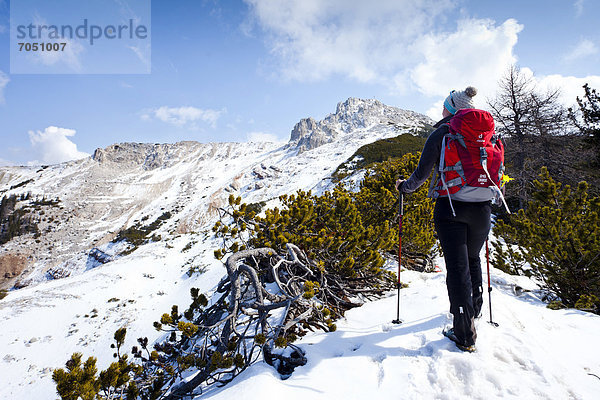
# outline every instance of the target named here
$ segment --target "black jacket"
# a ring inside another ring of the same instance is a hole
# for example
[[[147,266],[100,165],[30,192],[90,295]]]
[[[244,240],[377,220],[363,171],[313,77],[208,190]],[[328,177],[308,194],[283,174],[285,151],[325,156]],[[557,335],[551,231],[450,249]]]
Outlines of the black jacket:
[[[401,189],[402,193],[411,193],[418,189],[428,178],[434,166],[439,162],[443,137],[450,131],[447,124],[454,115],[450,115],[437,122],[434,126],[435,130],[430,134],[425,144],[417,167],[409,179],[402,184]]]

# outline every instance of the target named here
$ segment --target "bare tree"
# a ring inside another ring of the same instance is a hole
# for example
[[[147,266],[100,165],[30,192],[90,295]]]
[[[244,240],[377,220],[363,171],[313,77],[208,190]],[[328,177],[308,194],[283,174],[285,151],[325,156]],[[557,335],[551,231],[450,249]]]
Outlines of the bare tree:
[[[495,120],[498,133],[507,142],[506,162],[509,175],[515,179],[510,190],[517,199],[519,208],[523,208],[525,203],[529,199],[530,183],[544,164],[550,171],[561,173],[561,167],[565,164],[562,155],[571,154],[572,149],[561,149],[562,156],[555,157],[557,146],[556,137],[569,134],[572,126],[566,108],[559,102],[560,90],[554,89],[543,91],[538,88],[533,78],[528,76],[516,65],[511,65],[499,82],[499,89],[495,98],[488,100],[488,105]]]

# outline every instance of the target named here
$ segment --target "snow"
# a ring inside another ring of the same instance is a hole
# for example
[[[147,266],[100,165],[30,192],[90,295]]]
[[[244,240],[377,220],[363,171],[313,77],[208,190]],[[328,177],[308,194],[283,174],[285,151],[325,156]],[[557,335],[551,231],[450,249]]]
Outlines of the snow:
[[[600,389],[600,380],[590,374],[600,372],[600,350],[596,344],[600,320],[598,316],[574,310],[551,311],[544,304],[531,296],[516,297],[508,287],[501,286],[492,291],[494,320],[500,324],[497,328],[487,322],[489,315],[487,300],[483,315],[476,323],[478,334],[476,353],[463,353],[449,340],[441,334],[442,329],[451,324],[445,285],[445,273],[429,274],[407,271],[402,274],[410,286],[401,293],[401,325],[390,323],[395,318],[397,297],[395,292],[380,300],[367,303],[363,307],[349,311],[333,333],[312,333],[296,343],[307,352],[308,364],[297,368],[289,379],[282,380],[274,369],[263,363],[256,364],[241,374],[230,386],[210,391],[196,398],[217,400],[234,398],[253,399],[269,398],[304,399],[308,396],[319,399],[352,399],[381,398],[422,399],[479,399],[502,398],[527,399],[595,399]],[[500,271],[492,270],[505,283],[513,278]]]
[[[112,352],[110,348],[115,330],[123,326],[128,326],[126,352],[135,344],[137,337],[148,336],[152,342],[161,335],[150,326],[165,312],[170,312],[171,305],[178,304],[183,307],[190,304],[190,287],[197,287],[205,293],[223,276],[224,269],[212,254],[182,254],[181,249],[187,242],[183,240],[174,240],[172,244],[177,251],[168,251],[163,242],[149,245],[129,257],[117,260],[70,279],[50,281],[34,287],[11,292],[0,304],[0,315],[2,352],[0,352],[0,373],[3,383],[0,389],[0,399],[49,399],[56,392],[51,377],[51,368],[62,367],[73,352],[82,352],[85,360],[90,355],[98,357],[100,370],[106,368],[112,360]],[[188,278],[183,267],[185,259],[199,255],[198,262],[210,265],[207,272],[196,279]]]
[[[600,348],[597,344],[597,333],[600,328],[600,316],[574,310],[548,310],[536,291],[515,292],[515,287],[536,287],[528,278],[510,276],[492,268],[492,300],[494,320],[499,323],[499,328],[488,324],[489,314],[487,297],[482,316],[476,323],[478,333],[477,353],[462,353],[440,331],[451,323],[446,292],[443,260],[439,259],[440,273],[402,272],[402,280],[410,285],[401,292],[401,325],[392,324],[396,311],[396,292],[347,312],[346,317],[337,322],[337,331],[332,333],[312,332],[296,343],[306,351],[307,365],[297,368],[289,379],[283,381],[273,368],[260,361],[245,371],[226,387],[211,389],[196,399],[261,399],[265,396],[283,396],[287,399],[314,398],[338,398],[361,399],[370,397],[413,399],[565,398],[595,399],[600,388],[600,379],[589,374],[600,375]],[[191,238],[183,236],[170,241],[171,250],[162,243],[149,244],[133,254],[70,279],[52,281],[11,293],[0,304],[1,343],[0,368],[3,384],[0,388],[0,399],[48,399],[55,393],[51,375],[52,368],[61,367],[75,350],[99,358],[99,368],[105,368],[112,361],[110,345],[114,331],[121,326],[129,327],[125,349],[134,345],[137,337],[146,336],[152,341],[161,337],[150,325],[175,303],[182,309],[189,304],[189,288],[198,286],[202,292],[209,293],[225,273],[224,268],[211,254],[217,244],[210,240],[194,245],[188,253],[180,251]],[[190,278],[185,273],[184,263],[191,258],[208,268],[206,273]]]

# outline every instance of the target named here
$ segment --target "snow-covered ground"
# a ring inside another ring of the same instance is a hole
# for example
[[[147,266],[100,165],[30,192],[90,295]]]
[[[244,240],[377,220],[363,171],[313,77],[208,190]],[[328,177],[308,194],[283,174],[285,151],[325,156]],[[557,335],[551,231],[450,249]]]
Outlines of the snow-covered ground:
[[[311,333],[296,343],[306,351],[308,363],[298,368],[288,380],[282,380],[273,368],[262,362],[255,364],[224,388],[210,390],[197,398],[224,399],[262,399],[275,396],[288,399],[315,398],[363,399],[368,397],[412,399],[508,398],[523,399],[596,399],[600,390],[600,349],[597,342],[600,323],[600,316],[574,310],[551,311],[537,296],[534,284],[526,278],[510,276],[492,269],[492,296],[493,316],[499,327],[488,324],[489,312],[486,296],[482,318],[477,323],[478,337],[476,354],[463,353],[441,334],[443,328],[451,324],[446,293],[443,260],[437,260],[443,272],[429,274],[403,270],[402,277],[410,285],[401,293],[401,325],[391,324],[396,312],[396,292],[348,312],[345,319],[337,322],[338,330],[332,333]],[[51,375],[52,368],[61,367],[74,351],[99,357],[99,367],[104,368],[112,361],[110,345],[114,331],[121,326],[128,326],[126,349],[136,344],[136,337],[148,336],[152,342],[160,336],[150,325],[174,304],[189,305],[189,287],[197,287],[208,294],[225,273],[224,269],[211,253],[216,244],[209,241],[190,250],[191,255],[180,251],[187,241],[180,237],[169,242],[170,250],[161,242],[146,246],[127,261],[119,260],[71,279],[54,281],[15,292],[0,303],[0,340],[3,344],[0,356],[0,399],[48,399],[56,397]],[[185,273],[187,268],[174,269],[166,265],[183,265],[193,254],[196,264],[207,267],[207,273],[190,278]]]
[[[401,274],[410,286],[401,293],[401,325],[395,325],[390,322],[395,318],[397,297],[394,291],[382,299],[349,311],[335,333],[311,333],[298,343],[306,352],[308,363],[298,368],[288,380],[281,380],[277,372],[265,363],[257,364],[243,373],[229,386],[206,393],[201,397],[214,400],[279,398],[290,399],[479,399],[502,398],[527,399],[597,399],[600,389],[600,350],[598,344],[599,316],[574,310],[551,311],[531,292],[516,296],[513,291],[516,286],[535,287],[525,279],[512,277],[493,269],[492,307],[494,320],[500,325],[495,327],[488,323],[489,313],[487,297],[482,317],[476,324],[478,332],[477,350],[474,354],[460,352],[452,342],[441,334],[442,328],[451,324],[445,285],[445,272],[428,274],[408,271]]]

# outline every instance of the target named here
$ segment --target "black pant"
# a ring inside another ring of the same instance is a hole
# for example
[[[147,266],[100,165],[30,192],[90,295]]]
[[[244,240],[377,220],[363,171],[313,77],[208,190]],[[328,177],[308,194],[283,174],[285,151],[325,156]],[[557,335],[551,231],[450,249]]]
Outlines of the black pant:
[[[483,301],[482,276],[479,253],[489,233],[491,222],[491,202],[468,202],[452,201],[456,215],[453,216],[448,199],[444,197],[437,199],[434,212],[434,219],[436,231],[444,254],[447,272],[447,286],[450,303],[450,312],[454,315],[453,323],[455,335],[467,346],[474,344],[477,336],[474,324],[474,317],[479,315]]]

